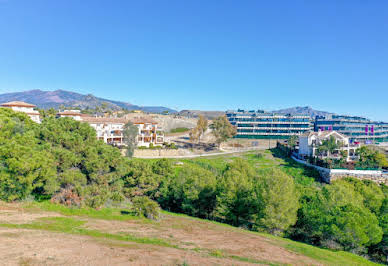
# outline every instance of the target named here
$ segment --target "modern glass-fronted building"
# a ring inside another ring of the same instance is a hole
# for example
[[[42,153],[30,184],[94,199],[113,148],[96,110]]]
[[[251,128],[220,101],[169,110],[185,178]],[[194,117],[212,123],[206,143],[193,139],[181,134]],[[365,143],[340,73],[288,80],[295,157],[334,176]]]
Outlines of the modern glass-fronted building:
[[[366,118],[354,116],[334,115],[325,117],[317,116],[315,120],[314,127],[315,131],[321,130],[322,131],[330,130],[334,130],[345,135],[349,137],[351,141],[359,141],[364,143],[373,142],[384,142],[388,141],[388,123],[372,121]]]
[[[313,127],[310,116],[306,115],[275,114],[260,110],[256,111],[250,111],[238,110],[236,111],[227,111],[226,115],[230,123],[238,128],[236,138],[269,139],[277,139],[288,138],[291,136],[298,136],[304,133],[304,132],[313,130]]]

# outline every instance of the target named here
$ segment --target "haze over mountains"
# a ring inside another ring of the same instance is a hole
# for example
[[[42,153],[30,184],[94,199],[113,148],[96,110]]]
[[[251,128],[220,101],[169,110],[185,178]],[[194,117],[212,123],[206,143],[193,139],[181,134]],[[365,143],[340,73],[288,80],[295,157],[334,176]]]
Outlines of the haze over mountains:
[[[91,94],[86,95],[74,92],[62,90],[49,91],[37,90],[32,90],[28,91],[0,94],[0,103],[12,101],[22,101],[34,104],[41,108],[52,108],[59,109],[60,107],[85,109],[89,108],[93,109],[98,106],[104,103],[107,104],[109,109],[115,110],[119,110],[123,108],[129,110],[141,110],[146,112],[159,113],[167,111],[170,113],[177,113],[177,111],[163,106],[140,106],[125,102],[101,98],[95,96]],[[272,111],[273,113],[292,114],[305,114],[310,115],[313,119],[316,115],[324,116],[332,113],[329,112],[316,110],[308,106],[303,107],[294,107]],[[222,111],[214,111],[192,110],[183,110],[179,112],[179,115],[195,117],[201,114],[210,119],[212,119],[225,113]]]
[[[111,100],[97,97],[91,94],[86,95],[74,92],[62,90],[49,91],[37,90],[31,90],[29,91],[1,94],[0,95],[0,102],[18,101],[22,101],[34,104],[40,108],[53,108],[57,109],[63,106],[68,108],[71,107],[75,107],[83,109],[91,108],[92,109],[104,103],[107,104],[109,109],[115,110],[119,110],[123,108],[129,110],[141,110],[147,112],[161,113],[167,111],[174,114],[176,110],[161,106],[140,106],[125,102]]]

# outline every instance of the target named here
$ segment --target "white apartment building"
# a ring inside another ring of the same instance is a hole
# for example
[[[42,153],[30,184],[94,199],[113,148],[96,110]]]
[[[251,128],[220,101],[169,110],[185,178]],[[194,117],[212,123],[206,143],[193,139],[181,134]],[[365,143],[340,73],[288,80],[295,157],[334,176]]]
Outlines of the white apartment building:
[[[121,146],[125,144],[123,140],[123,133],[122,133],[124,126],[128,121],[124,119],[120,118],[111,118],[99,117],[81,116],[81,121],[86,122],[95,129],[97,134],[97,138],[104,141],[105,143],[117,146]]]
[[[347,161],[353,160],[358,157],[356,155],[356,151],[360,146],[360,144],[352,144],[349,142],[349,138],[340,133],[333,131],[320,131],[316,132],[307,132],[299,137],[299,155],[303,157],[307,156],[311,156],[315,157],[319,155],[318,151],[319,146],[322,144],[323,140],[327,140],[331,137],[335,137],[336,143],[340,144],[340,148],[336,150],[333,154],[327,155],[329,154],[319,154],[325,158],[329,157],[333,159],[339,158],[340,154],[339,155],[340,151],[346,151],[347,155]]]
[[[78,121],[82,121],[82,117],[86,115],[82,114],[80,110],[65,110],[63,111],[58,113],[57,116],[58,118],[62,117],[66,117],[73,118],[73,119]]]
[[[12,109],[13,111],[26,113],[34,122],[39,123],[41,122],[39,112],[33,109],[37,106],[27,103],[20,101],[11,101],[13,102],[9,102],[0,104],[1,107],[8,108]]]
[[[158,128],[158,123],[155,121],[149,118],[143,117],[138,117],[136,118],[131,118],[129,121],[138,127],[138,135],[137,146],[144,146],[149,147],[151,143],[155,146],[162,145],[164,142],[164,135],[160,128]]]
[[[158,129],[158,123],[146,117],[140,117],[132,118],[128,120],[124,118],[95,117],[85,115],[76,110],[66,110],[57,114],[57,117],[69,117],[79,121],[87,123],[96,130],[97,138],[104,141],[105,143],[117,146],[121,146],[125,145],[123,138],[123,130],[126,123],[131,122],[138,127],[137,146],[144,146],[149,147],[151,144],[155,146],[162,145],[164,142],[164,136],[160,129]]]

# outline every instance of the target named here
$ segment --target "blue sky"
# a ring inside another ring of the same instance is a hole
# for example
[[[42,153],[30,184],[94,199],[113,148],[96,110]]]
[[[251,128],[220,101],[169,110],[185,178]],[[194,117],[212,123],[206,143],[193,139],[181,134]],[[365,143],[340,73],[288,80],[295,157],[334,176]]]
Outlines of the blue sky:
[[[162,0],[156,1],[104,0],[0,0],[0,93],[36,89],[50,90],[61,89],[93,94],[97,96],[144,105],[161,105],[179,109],[223,110],[241,108],[270,110],[295,106],[307,106],[339,113],[361,115],[380,120],[388,120],[388,1],[365,1],[361,0],[321,1],[292,1]]]

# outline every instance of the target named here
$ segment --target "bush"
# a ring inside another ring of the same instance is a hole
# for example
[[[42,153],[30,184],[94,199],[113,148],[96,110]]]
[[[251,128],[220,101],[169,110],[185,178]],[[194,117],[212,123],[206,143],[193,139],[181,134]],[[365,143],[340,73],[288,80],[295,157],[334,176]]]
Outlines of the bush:
[[[65,188],[63,188],[51,198],[51,202],[60,204],[68,206],[75,206],[80,207],[82,200],[82,199],[76,191],[74,187],[70,185],[69,185]]]
[[[147,197],[143,196],[141,196],[133,198],[132,203],[133,203],[132,210],[133,214],[137,216],[144,217],[154,220],[159,220],[160,216],[160,208],[158,204]]]

